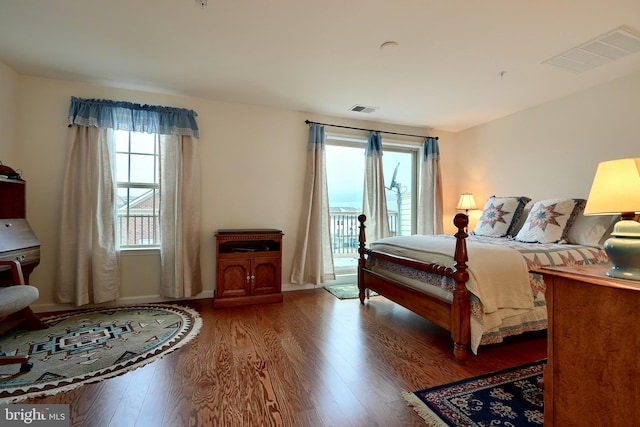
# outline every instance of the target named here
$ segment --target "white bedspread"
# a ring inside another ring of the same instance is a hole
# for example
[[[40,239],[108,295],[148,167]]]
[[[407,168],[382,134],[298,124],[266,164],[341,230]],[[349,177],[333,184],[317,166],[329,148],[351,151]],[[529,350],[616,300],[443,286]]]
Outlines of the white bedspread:
[[[500,325],[507,314],[534,309],[534,298],[530,283],[527,264],[524,258],[517,250],[502,246],[471,241],[467,241],[469,281],[466,288],[479,299],[483,310],[483,325],[471,324],[471,343],[472,351],[476,352],[484,330],[490,330]],[[413,235],[386,238],[372,243],[370,247],[374,250],[454,268],[455,263],[453,257],[455,246],[455,238],[449,235]]]
[[[467,287],[481,301],[484,313],[491,313],[501,308],[533,308],[533,295],[529,281],[527,264],[521,254],[513,249],[496,245],[482,244],[478,242],[468,241],[467,246],[469,260],[467,264],[470,277]],[[450,236],[413,235],[387,238],[374,242],[371,246],[373,250],[404,256],[408,258],[429,262],[433,262],[449,267],[454,267],[453,255],[455,246],[455,239]]]

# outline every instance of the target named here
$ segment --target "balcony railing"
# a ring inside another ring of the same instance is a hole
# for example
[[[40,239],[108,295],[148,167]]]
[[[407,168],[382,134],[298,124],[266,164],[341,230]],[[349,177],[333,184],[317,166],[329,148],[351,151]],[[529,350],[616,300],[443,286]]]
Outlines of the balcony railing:
[[[361,214],[358,212],[330,211],[330,228],[331,238],[334,256],[350,256],[357,255],[358,248],[359,224],[357,217]],[[397,212],[389,212],[388,215],[390,227],[391,235],[395,237],[397,228],[398,218]]]
[[[158,246],[160,243],[160,236],[159,217],[152,215],[132,215],[126,216],[122,215],[118,215],[117,231],[120,241],[120,246],[126,247],[137,246]]]
[[[121,246],[155,246],[160,245],[159,217],[151,215],[136,215],[124,216],[118,215],[118,231]],[[357,255],[359,230],[359,223],[357,217],[361,214],[358,212],[348,212],[330,211],[330,230],[334,256],[350,256]],[[397,212],[389,212],[388,216],[389,220],[391,235],[395,236],[397,232],[398,217]]]

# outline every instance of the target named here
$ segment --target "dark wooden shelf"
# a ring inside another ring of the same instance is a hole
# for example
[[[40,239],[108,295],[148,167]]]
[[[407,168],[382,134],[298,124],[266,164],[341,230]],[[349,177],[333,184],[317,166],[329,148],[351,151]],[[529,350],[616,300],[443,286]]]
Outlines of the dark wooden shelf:
[[[217,231],[216,236],[216,288],[214,300],[214,308],[220,308],[254,304],[283,302],[281,290],[282,231],[273,229],[228,229]]]

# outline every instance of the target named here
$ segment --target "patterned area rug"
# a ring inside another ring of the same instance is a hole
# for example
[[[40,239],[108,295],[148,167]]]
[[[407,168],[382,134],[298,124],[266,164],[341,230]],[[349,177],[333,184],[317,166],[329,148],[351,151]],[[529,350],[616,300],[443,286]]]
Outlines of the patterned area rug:
[[[125,373],[155,360],[182,346],[196,336],[201,326],[202,321],[198,313],[190,308],[164,304],[144,304],[146,305],[100,308],[73,312],[42,319],[50,327],[44,330],[11,332],[0,338],[0,348],[8,355],[17,355],[29,354],[34,365],[30,372],[20,372],[20,364],[0,366],[0,403],[13,403],[27,398],[54,394]]]
[[[323,287],[333,295],[340,299],[353,299],[358,298],[359,290],[357,284],[341,284],[337,285],[330,285]],[[373,291],[369,291],[371,296],[377,296],[378,294]]]
[[[452,383],[418,391],[413,393],[404,392],[403,397],[430,426],[543,426],[543,390],[538,385],[538,381],[542,379],[545,360]]]

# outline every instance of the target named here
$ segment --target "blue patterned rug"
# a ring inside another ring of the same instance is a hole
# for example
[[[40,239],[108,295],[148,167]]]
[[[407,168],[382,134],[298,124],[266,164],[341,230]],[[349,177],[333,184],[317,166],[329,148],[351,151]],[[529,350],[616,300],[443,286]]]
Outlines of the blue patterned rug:
[[[542,380],[543,370],[546,360],[533,363],[418,391],[412,393],[404,392],[403,397],[430,426],[519,426],[543,426],[543,389],[538,386],[538,382]]]
[[[54,394],[125,373],[155,360],[184,345],[197,335],[202,323],[199,314],[194,309],[168,304],[147,304],[133,306],[107,307],[75,311],[42,319],[50,328],[39,330],[17,330],[0,337],[0,349],[8,355],[29,355],[34,365],[29,372],[20,372],[20,365],[0,366],[0,404],[17,402],[23,399]]]

